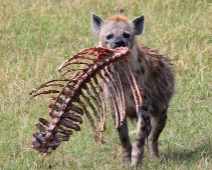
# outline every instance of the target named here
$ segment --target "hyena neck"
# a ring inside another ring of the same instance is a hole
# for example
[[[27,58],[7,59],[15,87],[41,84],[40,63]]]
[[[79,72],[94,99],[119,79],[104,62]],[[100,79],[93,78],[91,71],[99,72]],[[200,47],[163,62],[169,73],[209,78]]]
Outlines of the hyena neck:
[[[140,65],[139,61],[142,60],[143,57],[141,56],[144,56],[143,53],[138,46],[136,42],[135,42],[131,49],[131,54],[128,59],[129,62],[133,71],[140,69],[141,65]]]

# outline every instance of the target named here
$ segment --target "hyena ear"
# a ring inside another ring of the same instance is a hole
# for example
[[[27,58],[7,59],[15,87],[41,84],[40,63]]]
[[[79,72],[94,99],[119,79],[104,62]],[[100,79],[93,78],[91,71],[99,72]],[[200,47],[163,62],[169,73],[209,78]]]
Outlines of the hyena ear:
[[[101,28],[101,27],[104,23],[105,22],[102,18],[98,16],[93,13],[92,12],[91,21],[92,27],[92,31],[94,35],[99,35]]]
[[[142,33],[144,25],[144,15],[140,15],[142,16],[136,18],[131,21],[132,24],[135,31],[135,35],[140,35]]]

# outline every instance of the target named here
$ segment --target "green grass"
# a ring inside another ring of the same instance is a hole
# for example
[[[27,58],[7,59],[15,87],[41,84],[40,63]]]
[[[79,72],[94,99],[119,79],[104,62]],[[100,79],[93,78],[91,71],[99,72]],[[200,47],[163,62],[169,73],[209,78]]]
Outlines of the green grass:
[[[124,169],[130,169],[121,167],[121,149],[116,131],[112,123],[108,122],[108,128],[105,134],[106,145],[101,145],[94,142],[90,126],[87,120],[82,124],[82,131],[74,133],[69,142],[65,142],[50,156],[41,155],[31,149],[30,135],[37,131],[35,125],[40,117],[48,118],[48,105],[51,99],[45,96],[29,100],[29,91],[45,81],[60,76],[56,68],[71,55],[87,47],[91,47],[97,44],[98,38],[92,35],[90,24],[90,15],[92,11],[105,18],[124,10],[123,14],[133,19],[141,14],[145,14],[146,20],[144,33],[138,38],[141,43],[155,48],[168,56],[172,61],[175,72],[177,85],[175,95],[170,105],[169,114],[167,125],[160,138],[161,160],[151,161],[147,152],[144,154],[143,169],[167,169],[171,170],[192,169],[212,170],[212,19],[212,4],[210,0],[177,0],[153,1],[143,0],[120,1],[90,0],[85,1],[73,0],[51,0],[47,1],[1,0],[0,5],[0,130],[0,170],[24,170],[49,169],[68,170],[95,169],[99,170]],[[134,130],[136,125],[130,122],[130,129]]]

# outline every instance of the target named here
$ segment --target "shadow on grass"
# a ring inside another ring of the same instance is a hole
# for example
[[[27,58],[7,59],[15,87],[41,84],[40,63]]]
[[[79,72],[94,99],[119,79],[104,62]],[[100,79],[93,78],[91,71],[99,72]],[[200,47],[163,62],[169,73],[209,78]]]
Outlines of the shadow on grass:
[[[171,150],[168,152],[167,153],[163,152],[161,154],[162,162],[167,163],[171,162],[175,162],[180,164],[186,162],[194,162],[202,160],[206,160],[211,161],[212,157],[212,143],[209,139],[209,141],[203,143],[199,146],[194,148],[193,150],[189,149],[177,150],[177,151],[173,149],[173,151]]]

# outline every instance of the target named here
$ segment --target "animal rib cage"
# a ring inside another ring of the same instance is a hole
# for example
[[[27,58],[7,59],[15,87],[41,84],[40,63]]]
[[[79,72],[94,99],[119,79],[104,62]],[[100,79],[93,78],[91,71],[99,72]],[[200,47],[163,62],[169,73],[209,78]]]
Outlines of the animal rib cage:
[[[73,130],[80,131],[80,124],[83,122],[81,116],[85,113],[91,125],[95,140],[99,140],[103,143],[103,133],[105,130],[106,114],[109,110],[115,112],[115,120],[116,128],[120,126],[125,118],[126,113],[125,104],[125,96],[122,84],[121,78],[114,63],[119,62],[124,72],[127,77],[133,93],[137,111],[138,111],[138,107],[142,105],[141,95],[141,91],[138,86],[130,68],[128,63],[127,58],[130,53],[129,49],[126,47],[122,47],[115,49],[110,49],[99,47],[95,47],[91,48],[88,48],[72,56],[58,68],[60,70],[66,68],[67,70],[62,74],[61,78],[49,81],[43,84],[42,84],[31,92],[32,98],[39,95],[54,93],[58,95],[52,98],[52,102],[49,106],[50,109],[49,114],[52,119],[51,122],[43,118],[39,118],[40,123],[36,124],[36,125],[40,132],[35,133],[31,137],[32,143],[32,147],[42,153],[51,154],[52,150],[55,150],[61,143],[61,141],[68,141]],[[103,84],[107,87],[108,91],[107,97],[105,93],[104,94]],[[105,98],[109,98],[107,102]]]

